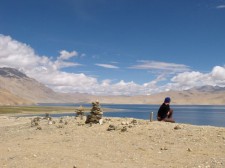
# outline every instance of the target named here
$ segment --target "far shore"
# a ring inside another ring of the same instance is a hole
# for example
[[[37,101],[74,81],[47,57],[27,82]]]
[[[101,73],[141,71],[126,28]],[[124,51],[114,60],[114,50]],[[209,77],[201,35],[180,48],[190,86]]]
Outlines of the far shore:
[[[37,115],[49,113],[50,114],[69,113],[76,113],[76,110],[80,108],[80,106],[0,106],[0,114],[1,116],[5,115],[9,116],[22,115],[32,115],[39,114]],[[117,112],[124,111],[121,109],[116,109],[102,108],[103,112],[114,111],[112,112]],[[91,107],[87,108],[88,107],[83,106],[84,113],[88,113],[91,111]]]

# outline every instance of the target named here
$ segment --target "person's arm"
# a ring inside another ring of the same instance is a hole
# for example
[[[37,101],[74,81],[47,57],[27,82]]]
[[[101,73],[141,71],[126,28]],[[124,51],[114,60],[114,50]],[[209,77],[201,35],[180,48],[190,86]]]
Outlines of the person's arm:
[[[167,113],[166,116],[167,114],[167,118],[170,114],[170,107],[168,103],[167,110],[166,109]]]

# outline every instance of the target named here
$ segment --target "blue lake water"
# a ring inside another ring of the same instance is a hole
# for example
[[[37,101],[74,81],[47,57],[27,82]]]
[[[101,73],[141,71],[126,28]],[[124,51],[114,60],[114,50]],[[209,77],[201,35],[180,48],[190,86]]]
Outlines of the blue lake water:
[[[199,105],[171,105],[171,109],[172,107],[174,109],[174,113],[173,117],[176,121],[178,123],[183,123],[197,125],[209,125],[214,126],[225,127],[225,106]],[[103,113],[105,117],[116,117],[133,118],[149,120],[151,111],[152,112],[154,112],[154,120],[156,120],[156,117],[158,109],[160,105],[144,105],[116,104],[102,104],[101,107],[103,108],[120,109],[122,110],[118,112],[114,112],[114,110],[107,112]],[[51,105],[56,106],[76,106],[82,105],[85,107],[90,107],[91,109],[91,104],[40,104],[40,106],[47,106]],[[51,114],[52,117],[73,116],[74,116],[74,114],[68,113],[64,113],[62,114]]]

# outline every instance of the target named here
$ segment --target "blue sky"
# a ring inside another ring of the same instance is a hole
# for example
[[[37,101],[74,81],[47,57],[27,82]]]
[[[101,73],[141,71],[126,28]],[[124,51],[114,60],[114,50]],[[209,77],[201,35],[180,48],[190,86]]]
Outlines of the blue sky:
[[[177,89],[182,90],[204,85],[225,86],[225,0],[118,0],[41,0],[37,1],[25,0],[0,0],[0,67],[8,66],[19,69],[31,77],[60,92],[77,92],[97,94],[127,95],[148,94]]]

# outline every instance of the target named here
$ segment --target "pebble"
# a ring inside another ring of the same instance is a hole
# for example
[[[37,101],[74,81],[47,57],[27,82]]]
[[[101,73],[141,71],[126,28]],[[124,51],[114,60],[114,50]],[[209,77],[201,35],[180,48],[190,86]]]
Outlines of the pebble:
[[[108,131],[116,130],[116,126],[111,124],[110,124],[107,130]]]
[[[168,148],[166,147],[161,147],[160,150],[168,150]]]
[[[189,152],[193,151],[189,148],[186,150]]]
[[[42,128],[43,127],[39,126],[35,129],[40,130],[42,130]]]
[[[121,132],[126,132],[127,131],[127,127],[125,125],[121,130]]]
[[[178,125],[177,125],[173,128],[176,130],[180,129],[182,128]]]
[[[129,125],[129,122],[123,121],[122,120],[121,125]]]

